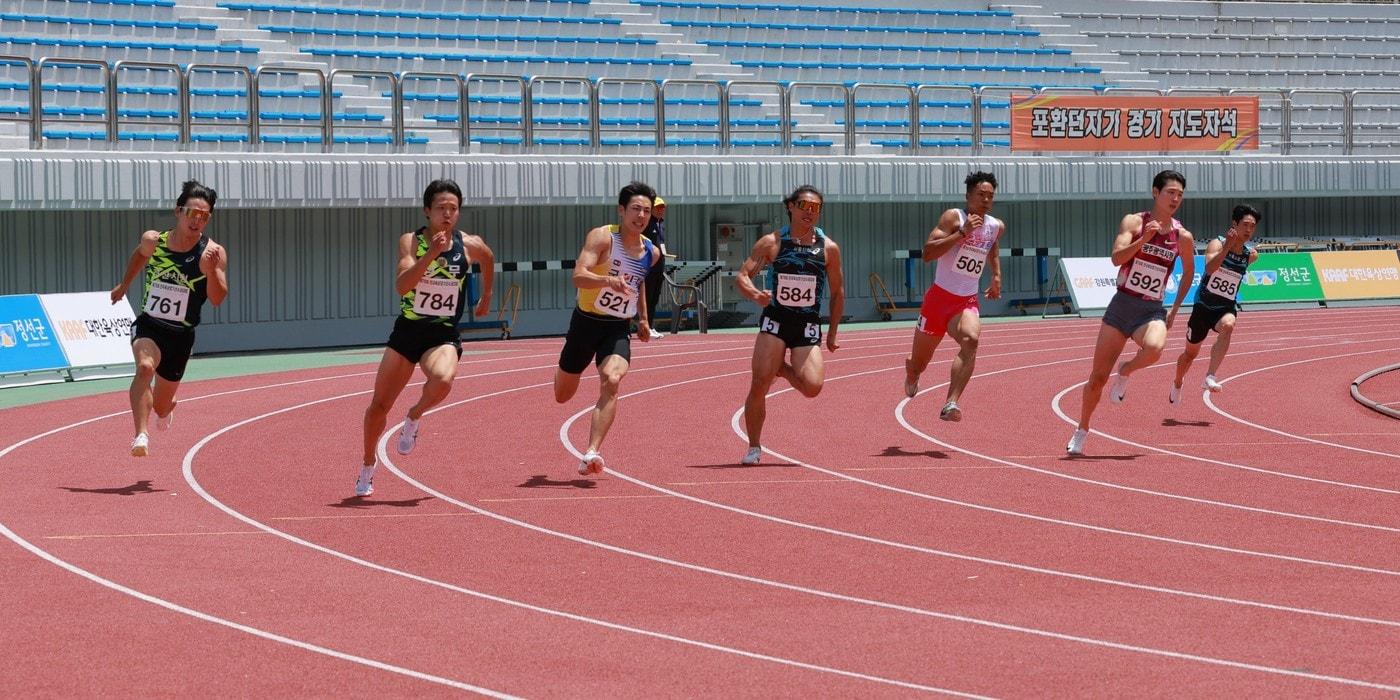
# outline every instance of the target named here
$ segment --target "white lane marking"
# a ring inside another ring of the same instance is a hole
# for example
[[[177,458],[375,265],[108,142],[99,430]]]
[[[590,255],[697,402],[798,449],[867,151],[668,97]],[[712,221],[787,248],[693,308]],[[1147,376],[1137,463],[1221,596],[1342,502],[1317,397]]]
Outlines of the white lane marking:
[[[1226,418],[1250,427],[1293,439],[1336,448],[1384,457],[1400,458],[1400,454],[1369,449],[1321,440],[1302,434],[1281,430],[1255,423],[1225,411],[1215,405],[1209,391],[1204,391],[1202,400],[1212,411]],[[1222,384],[1257,373],[1301,364],[1383,352],[1395,352],[1394,347],[1372,351],[1358,352],[1315,358],[1311,358],[1254,369],[1222,379]],[[1353,433],[1361,436],[1369,433]],[[1343,435],[1349,433],[1337,433]]]

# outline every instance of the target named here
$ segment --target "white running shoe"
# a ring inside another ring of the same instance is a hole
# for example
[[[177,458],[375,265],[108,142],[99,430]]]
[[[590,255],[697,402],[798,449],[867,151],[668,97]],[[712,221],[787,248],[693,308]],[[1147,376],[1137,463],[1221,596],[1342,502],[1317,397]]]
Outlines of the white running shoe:
[[[374,491],[372,483],[373,475],[377,465],[361,466],[361,468],[355,486],[355,495],[358,497],[364,497],[372,495]]]
[[[586,476],[592,474],[597,474],[603,472],[605,465],[603,457],[595,451],[589,451],[584,454],[578,466],[577,471],[579,475]]]
[[[397,441],[397,452],[401,455],[408,455],[414,448],[418,434],[420,421],[414,420],[406,416]]]
[[[173,414],[174,408],[172,407],[171,412],[164,416],[161,416],[153,411],[154,417],[153,424],[156,430],[161,432],[168,431],[172,425],[173,421]]]
[[[138,457],[144,457],[148,455],[149,447],[149,440],[146,433],[139,433],[132,441],[130,449],[131,456]]]
[[[755,446],[751,446],[741,459],[740,464],[749,466],[759,464],[762,456],[762,451],[761,447]]]
[[[1114,376],[1113,383],[1110,392],[1110,401],[1115,404],[1120,404],[1124,401],[1129,377],[1119,373]]]
[[[962,417],[962,412],[959,406],[953,401],[948,401],[942,409],[939,416],[941,420],[952,422],[959,422]]]
[[[657,339],[665,337],[666,334],[653,328],[649,328],[650,333],[649,338],[652,339]]]
[[[1213,393],[1217,393],[1223,391],[1223,385],[1218,381],[1214,375],[1206,375],[1201,386]]]
[[[1083,429],[1076,429],[1067,444],[1066,450],[1069,455],[1082,455],[1087,438],[1088,431]]]
[[[1173,384],[1169,394],[1169,402],[1173,405],[1178,405],[1180,402],[1181,386]]]

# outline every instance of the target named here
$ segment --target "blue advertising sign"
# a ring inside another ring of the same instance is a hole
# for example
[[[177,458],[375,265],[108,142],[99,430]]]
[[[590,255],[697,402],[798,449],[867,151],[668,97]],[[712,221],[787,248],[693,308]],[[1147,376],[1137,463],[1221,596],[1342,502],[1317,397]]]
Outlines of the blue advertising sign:
[[[0,374],[4,374],[53,369],[65,369],[69,364],[37,295],[0,296]]]
[[[1169,307],[1174,303],[1183,273],[1182,257],[1178,256],[1174,264],[1173,271],[1167,282],[1163,303]],[[1186,297],[1182,302],[1182,307],[1189,307],[1195,302],[1205,266],[1205,256],[1196,254],[1195,259],[1194,281]]]

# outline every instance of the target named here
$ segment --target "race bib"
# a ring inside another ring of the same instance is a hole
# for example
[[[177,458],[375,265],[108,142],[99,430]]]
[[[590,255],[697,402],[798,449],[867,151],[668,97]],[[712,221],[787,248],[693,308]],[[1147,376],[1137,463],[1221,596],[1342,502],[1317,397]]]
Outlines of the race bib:
[[[1231,299],[1235,299],[1242,280],[1242,274],[1221,266],[1212,275],[1207,281],[1205,285],[1206,290],[1216,295]]]
[[[173,322],[184,322],[188,311],[190,290],[184,286],[157,281],[151,283],[143,309],[144,313],[152,317]]]
[[[1165,283],[1169,272],[1167,267],[1137,257],[1130,269],[1124,285],[1126,290],[1141,294],[1145,298],[1151,300],[1160,300],[1164,297]]]
[[[595,309],[601,313],[620,318],[630,318],[636,315],[638,295],[628,287],[627,292],[618,292],[610,288],[604,288],[594,302]]]
[[[954,262],[953,273],[976,280],[980,278],[985,266],[988,251],[969,244],[963,244],[959,249],[957,257]]]
[[[457,280],[444,278],[422,278],[414,288],[415,293],[412,311],[416,314],[424,316],[448,317],[455,316],[459,297],[459,284]]]
[[[782,306],[799,308],[813,306],[816,302],[816,293],[817,279],[814,275],[779,273],[776,294],[777,301]]]

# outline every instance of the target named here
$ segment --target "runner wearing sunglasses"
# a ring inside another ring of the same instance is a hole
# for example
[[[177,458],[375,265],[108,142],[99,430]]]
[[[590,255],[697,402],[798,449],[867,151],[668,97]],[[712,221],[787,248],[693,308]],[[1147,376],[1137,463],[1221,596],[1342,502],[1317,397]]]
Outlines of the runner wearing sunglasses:
[[[824,289],[830,288],[830,323],[826,338],[827,348],[834,353],[838,348],[837,331],[844,308],[844,290],[839,247],[816,224],[823,206],[823,195],[812,185],[803,185],[784,199],[790,225],[759,238],[735,281],[739,293],[763,307],[752,359],[752,381],[745,403],[745,418],[749,447],[740,463],[746,465],[758,464],[762,456],[761,435],[766,415],[766,396],[775,378],[782,377],[807,398],[818,396],[824,383],[824,363],[820,348],[822,340],[820,307]],[[762,290],[751,279],[771,265],[768,282]]]
[[[175,207],[175,228],[161,232],[147,230],[131,255],[121,282],[112,289],[110,297],[113,304],[123,299],[137,274],[144,272],[141,311],[132,326],[132,348],[137,370],[128,393],[136,432],[130,446],[130,455],[143,458],[149,451],[148,423],[151,412],[155,413],[154,423],[157,430],[167,430],[172,422],[176,393],[188,364],[205,300],[219,306],[227,296],[227,252],[203,233],[211,217],[217,196],[215,191],[194,180],[184,182]]]

